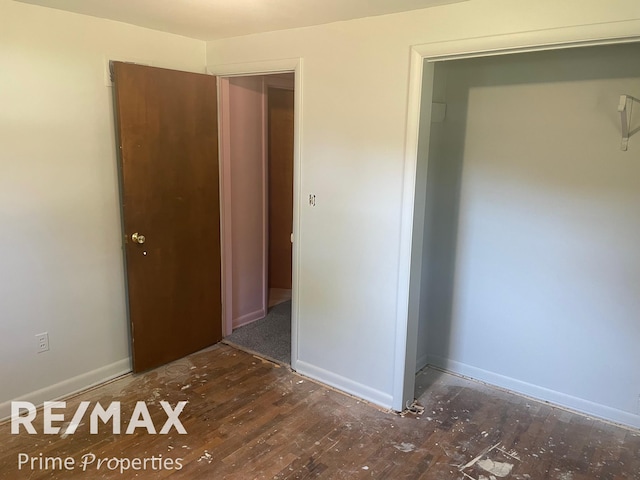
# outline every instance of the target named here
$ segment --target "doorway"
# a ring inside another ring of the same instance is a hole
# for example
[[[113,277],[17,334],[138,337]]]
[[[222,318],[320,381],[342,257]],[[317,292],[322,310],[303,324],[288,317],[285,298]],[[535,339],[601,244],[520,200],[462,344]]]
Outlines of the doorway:
[[[294,187],[294,73],[226,77],[220,78],[221,120],[221,165],[223,217],[222,221],[224,278],[223,285],[225,328],[226,341],[285,364],[291,364],[292,271],[293,265],[292,247]]]

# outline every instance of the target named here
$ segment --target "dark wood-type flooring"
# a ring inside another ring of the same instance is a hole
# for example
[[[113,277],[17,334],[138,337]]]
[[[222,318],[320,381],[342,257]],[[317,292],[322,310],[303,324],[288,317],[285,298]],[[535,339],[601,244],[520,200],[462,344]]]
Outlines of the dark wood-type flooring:
[[[127,376],[67,400],[67,423],[81,400],[101,403],[104,408],[112,401],[121,400],[123,424],[129,419],[136,401],[146,401],[158,431],[167,417],[159,405],[160,400],[189,402],[179,418],[189,433],[180,436],[173,428],[168,435],[149,435],[143,428],[130,435],[112,435],[110,423],[93,436],[89,432],[89,421],[86,417],[74,435],[42,435],[42,415],[34,422],[38,435],[11,435],[9,423],[0,426],[0,479],[81,478],[270,479],[337,478],[498,480],[502,478],[527,480],[640,479],[640,433],[569,412],[474,382],[429,369],[418,375],[420,403],[426,407],[423,414],[401,416],[384,411],[313,382],[286,369],[225,345],[220,345],[144,374]],[[82,472],[81,458],[92,453],[98,459],[162,459],[173,463],[172,469],[153,469],[153,460],[148,460],[147,470],[109,470],[106,460],[98,470],[95,463]],[[46,457],[72,457],[75,468],[64,471],[38,468],[37,460]],[[17,468],[20,453],[36,460],[36,468]],[[175,470],[178,459],[183,468]]]

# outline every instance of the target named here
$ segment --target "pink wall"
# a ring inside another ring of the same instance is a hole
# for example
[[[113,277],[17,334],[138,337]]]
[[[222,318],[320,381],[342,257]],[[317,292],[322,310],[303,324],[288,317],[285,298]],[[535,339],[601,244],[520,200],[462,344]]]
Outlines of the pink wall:
[[[220,98],[221,175],[222,185],[223,285],[224,334],[229,335],[233,329],[264,317],[267,312],[267,208],[266,109],[266,95],[267,87],[293,88],[294,78],[293,73],[272,75],[220,78],[219,82]]]
[[[265,160],[263,97],[263,82],[261,77],[237,77],[228,79],[228,92],[226,117],[227,123],[227,152],[226,165],[228,175],[226,193],[226,202],[227,212],[225,236],[228,241],[225,246],[225,257],[231,251],[227,273],[230,277],[231,294],[227,298],[230,302],[230,310],[232,329],[265,316],[267,300],[264,276],[266,271],[265,244],[266,221],[265,214]]]

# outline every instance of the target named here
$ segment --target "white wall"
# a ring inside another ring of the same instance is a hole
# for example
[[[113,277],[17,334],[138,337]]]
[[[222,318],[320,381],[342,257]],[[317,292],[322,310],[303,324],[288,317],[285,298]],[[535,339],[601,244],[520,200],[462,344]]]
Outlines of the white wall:
[[[429,241],[426,310],[427,330],[423,345],[430,363],[610,419],[640,426],[640,379],[637,374],[640,363],[639,287],[640,283],[640,137],[632,138],[628,152],[620,150],[620,122],[617,110],[620,93],[640,97],[640,63],[632,60],[640,56],[639,43],[448,62],[436,67],[438,91],[446,87],[447,119],[438,130],[433,129],[428,186],[432,203],[425,227]],[[631,129],[640,127],[640,117],[636,116]]]
[[[115,149],[111,89],[105,86],[105,57],[120,60],[136,60],[157,66],[204,72],[206,43],[118,23],[4,0],[0,0],[0,263],[0,419],[9,413],[8,401],[15,398],[36,401],[50,399],[129,370],[129,358]],[[35,333],[49,331],[51,351],[36,355]]]
[[[396,352],[397,314],[406,298],[398,298],[401,284],[401,223],[409,72],[410,46],[425,43],[640,18],[640,4],[635,0],[584,0],[517,2],[510,0],[477,0],[405,13],[209,42],[206,60],[211,71],[229,64],[249,64],[301,57],[302,127],[300,134],[301,169],[300,232],[297,239],[300,256],[297,301],[299,310],[297,370],[386,406],[402,402],[394,392],[394,361],[404,352]],[[310,207],[304,200],[310,192],[317,196],[317,207]]]

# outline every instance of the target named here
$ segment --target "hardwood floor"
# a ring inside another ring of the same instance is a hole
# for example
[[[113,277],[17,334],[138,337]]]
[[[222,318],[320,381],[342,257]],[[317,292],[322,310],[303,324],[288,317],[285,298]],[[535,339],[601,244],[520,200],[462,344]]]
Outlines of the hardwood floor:
[[[0,479],[82,478],[273,479],[333,478],[497,480],[501,478],[526,480],[640,479],[640,433],[601,422],[437,371],[426,370],[417,377],[424,413],[400,417],[335,391],[230,346],[219,345],[145,374],[127,376],[67,400],[65,421],[53,423],[65,427],[81,401],[100,402],[105,409],[111,401],[122,401],[123,434],[112,434],[110,424],[99,423],[100,431],[94,435],[89,434],[91,405],[75,434],[44,435],[41,413],[33,424],[39,433],[11,435],[9,423],[0,426]],[[158,403],[166,399],[174,408],[178,401],[189,401],[179,417],[188,434],[181,435],[173,427],[167,435],[151,435],[142,427],[131,436],[124,433],[136,401],[145,401],[158,431],[168,418]],[[74,469],[56,470],[39,468],[38,462],[57,457],[74,459]],[[95,454],[96,460],[83,471],[82,459]],[[34,469],[27,463],[18,471],[18,459],[34,460]],[[139,471],[132,468],[134,459],[139,459]],[[106,461],[98,468],[98,459],[123,459]],[[130,466],[121,474],[119,467]]]

